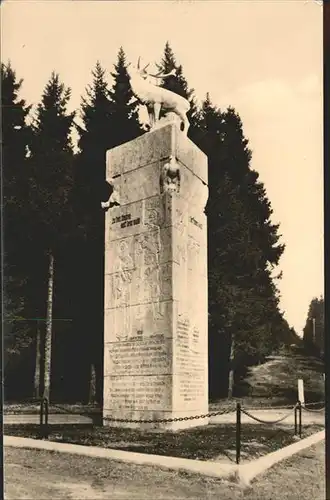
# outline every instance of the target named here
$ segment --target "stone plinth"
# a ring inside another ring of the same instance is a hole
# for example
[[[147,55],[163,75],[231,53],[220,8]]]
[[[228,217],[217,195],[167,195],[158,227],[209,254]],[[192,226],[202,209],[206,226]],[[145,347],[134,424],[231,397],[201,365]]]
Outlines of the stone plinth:
[[[207,264],[207,230],[204,209],[208,197],[207,178],[207,157],[173,124],[169,124],[107,152],[107,178],[114,186],[113,200],[119,200],[120,204],[111,207],[106,213],[105,244],[105,319],[104,342],[104,425],[116,425],[105,418],[132,419],[161,419],[193,416],[208,413]],[[181,421],[168,424],[116,424],[121,426],[146,428],[179,429],[208,423],[206,419]]]

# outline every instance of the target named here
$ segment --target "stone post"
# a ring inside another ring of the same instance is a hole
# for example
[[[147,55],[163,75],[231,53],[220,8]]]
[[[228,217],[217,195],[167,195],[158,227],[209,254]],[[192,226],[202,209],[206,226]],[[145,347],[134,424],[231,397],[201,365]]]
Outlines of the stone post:
[[[107,178],[114,186],[110,208],[107,212],[105,226],[105,296],[104,355],[104,425],[118,425],[124,427],[154,428],[173,430],[208,424],[208,418],[155,424],[113,423],[106,418],[154,420],[187,417],[208,413],[208,312],[207,289],[207,223],[204,211],[208,196],[207,177],[207,157],[179,129],[173,122],[107,152]]]

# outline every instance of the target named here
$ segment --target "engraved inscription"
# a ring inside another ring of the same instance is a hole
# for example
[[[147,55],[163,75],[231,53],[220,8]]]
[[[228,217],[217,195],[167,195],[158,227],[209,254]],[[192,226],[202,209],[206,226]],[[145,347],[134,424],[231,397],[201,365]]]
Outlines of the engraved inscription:
[[[133,226],[140,224],[140,219],[139,217],[133,220],[130,220],[122,222],[120,226],[122,228]]]
[[[132,220],[132,218],[131,214],[123,214],[125,215],[117,216],[112,218],[112,224],[121,223],[120,226],[122,228],[133,226],[140,224],[141,220],[140,217],[138,217]]]
[[[177,354],[176,359],[178,376],[178,390],[182,402],[187,403],[197,401],[203,397],[205,389],[205,357],[199,348],[199,331],[196,327],[192,327],[189,319],[181,316],[177,323],[177,334],[176,338]]]
[[[115,377],[109,376],[109,394],[107,404],[109,409],[119,410],[122,409],[133,411],[134,410],[163,410],[170,407],[171,403],[170,394],[165,376],[160,376],[148,377],[148,380],[140,376],[132,377]]]
[[[163,342],[155,341],[152,339],[143,340],[123,343],[119,342],[113,343],[109,348],[109,374],[118,376],[121,375],[125,376],[132,375],[145,375],[167,373],[171,365],[171,359],[168,346]]]
[[[112,218],[112,224],[125,221],[131,219],[131,214],[123,214],[125,215],[117,216]]]
[[[171,401],[169,396],[170,392],[169,387],[166,381],[168,375],[171,371],[172,360],[171,355],[171,345],[166,343],[151,339],[132,342],[119,343],[113,343],[108,346],[108,370],[106,374],[109,378],[109,397],[108,402],[109,408],[118,409],[123,408],[132,410],[137,409],[164,409]]]

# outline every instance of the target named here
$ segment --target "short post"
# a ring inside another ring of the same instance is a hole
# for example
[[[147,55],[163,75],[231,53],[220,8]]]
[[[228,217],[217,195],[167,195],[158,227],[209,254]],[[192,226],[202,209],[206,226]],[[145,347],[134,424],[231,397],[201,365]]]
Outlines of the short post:
[[[236,411],[236,464],[240,464],[241,444],[241,404],[237,402]]]
[[[294,435],[296,436],[298,432],[298,428],[297,417],[298,406],[296,405],[295,404],[294,411]]]
[[[45,406],[45,427],[44,436],[47,440],[48,439],[49,433],[48,419],[49,413],[49,403],[48,398],[45,398],[44,402]]]
[[[41,439],[43,436],[43,429],[44,411],[44,400],[42,397],[40,400],[40,427],[39,432]]]
[[[303,406],[305,405],[304,392],[304,383],[303,379],[298,379],[298,399],[302,405]]]
[[[302,406],[300,401],[298,401],[298,405],[299,419],[299,436],[301,439],[302,435]]]

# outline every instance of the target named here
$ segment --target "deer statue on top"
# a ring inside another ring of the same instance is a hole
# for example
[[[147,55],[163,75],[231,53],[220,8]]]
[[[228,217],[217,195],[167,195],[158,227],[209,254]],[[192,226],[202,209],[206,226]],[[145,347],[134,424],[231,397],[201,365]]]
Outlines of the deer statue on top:
[[[161,72],[157,74],[149,74],[146,70],[150,63],[140,69],[140,56],[136,67],[130,63],[126,67],[130,82],[131,88],[134,95],[140,103],[146,105],[148,111],[150,123],[150,130],[156,128],[158,124],[161,110],[165,111],[166,115],[173,113],[179,117],[181,121],[180,128],[186,135],[190,126],[187,116],[190,106],[189,101],[177,94],[161,87],[151,83],[150,77],[157,79],[163,79],[175,74],[175,69],[166,74]]]
[[[149,116],[150,130],[157,128],[159,126],[159,122],[172,121],[174,114],[180,119],[180,129],[186,136],[190,124],[187,116],[190,106],[189,101],[177,94],[152,83],[150,78],[163,79],[175,74],[175,69],[168,73],[149,74],[146,70],[149,64],[140,68],[140,56],[136,67],[130,63],[126,67],[127,73],[129,77],[132,91],[137,100],[142,104],[146,106]],[[179,192],[180,188],[180,172],[174,157],[171,157],[167,163],[163,166],[160,178],[160,192]],[[111,188],[111,193],[108,201],[101,203],[101,207],[106,210],[112,207],[120,204],[120,195],[112,178],[108,182]],[[160,113],[162,109],[165,113],[165,117],[160,120]]]

